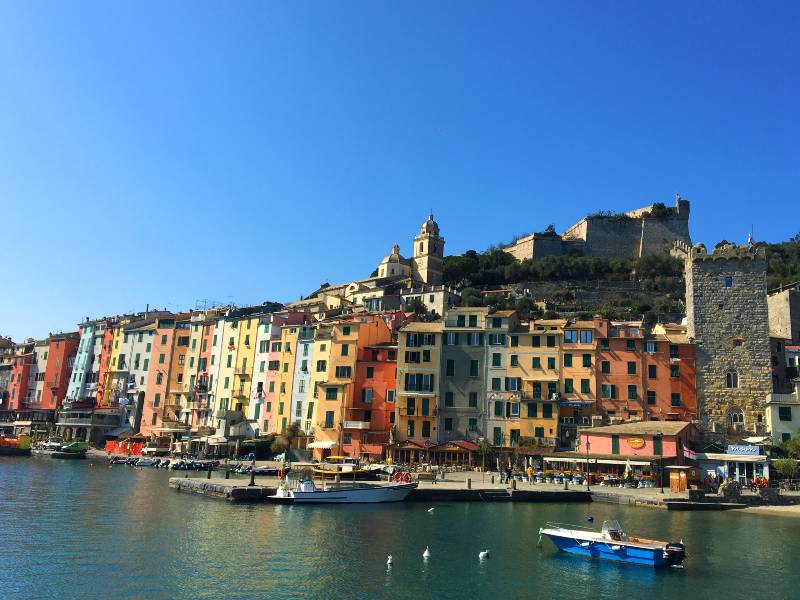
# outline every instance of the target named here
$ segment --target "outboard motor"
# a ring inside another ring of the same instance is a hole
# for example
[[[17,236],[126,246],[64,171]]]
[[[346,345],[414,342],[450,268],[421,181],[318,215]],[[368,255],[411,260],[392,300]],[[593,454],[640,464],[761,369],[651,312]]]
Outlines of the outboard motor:
[[[682,541],[680,542],[669,542],[666,546],[664,552],[667,563],[671,566],[676,566],[681,565],[685,557],[685,546]]]

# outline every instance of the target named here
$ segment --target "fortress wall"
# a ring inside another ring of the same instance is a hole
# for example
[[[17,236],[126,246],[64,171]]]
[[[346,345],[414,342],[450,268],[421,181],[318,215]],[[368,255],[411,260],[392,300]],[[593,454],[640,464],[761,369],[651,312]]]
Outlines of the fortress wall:
[[[675,241],[679,240],[691,245],[688,223],[688,216],[671,216],[658,218],[646,217],[642,218],[640,254],[659,253],[671,252]]]
[[[534,235],[529,235],[519,240],[512,245],[503,248],[504,251],[512,255],[516,260],[521,261],[527,259],[532,259],[534,254]]]
[[[587,219],[586,240],[584,252],[585,256],[594,256],[630,259],[638,257],[641,238],[642,226],[642,219],[618,218],[600,218]]]
[[[538,260],[546,256],[561,256],[567,249],[565,244],[560,236],[552,235],[540,235],[535,238],[533,250],[533,259]]]

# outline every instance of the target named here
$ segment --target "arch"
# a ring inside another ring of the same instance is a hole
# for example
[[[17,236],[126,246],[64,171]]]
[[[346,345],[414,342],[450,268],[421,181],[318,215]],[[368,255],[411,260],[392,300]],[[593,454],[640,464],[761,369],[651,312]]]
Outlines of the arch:
[[[734,370],[728,370],[725,375],[725,387],[729,389],[739,388],[739,383],[738,372]]]

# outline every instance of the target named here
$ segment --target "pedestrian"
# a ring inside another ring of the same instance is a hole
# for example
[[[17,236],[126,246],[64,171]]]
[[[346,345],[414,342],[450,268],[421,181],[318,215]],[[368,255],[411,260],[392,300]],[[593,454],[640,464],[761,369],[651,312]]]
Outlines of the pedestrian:
[[[511,480],[512,473],[512,469],[509,465],[506,469],[506,484],[510,484]]]

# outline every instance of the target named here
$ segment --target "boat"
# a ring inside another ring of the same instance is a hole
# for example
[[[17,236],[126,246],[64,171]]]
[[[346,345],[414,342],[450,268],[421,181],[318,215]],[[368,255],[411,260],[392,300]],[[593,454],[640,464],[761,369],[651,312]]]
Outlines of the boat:
[[[652,567],[681,566],[685,557],[685,547],[683,542],[668,542],[627,535],[616,520],[605,520],[600,532],[587,527],[548,522],[545,527],[539,530],[540,540],[542,535],[547,536],[559,550],[573,554],[593,558],[599,558]]]
[[[161,461],[160,459],[156,458],[141,458],[136,462],[135,466],[142,467],[158,467]]]
[[[329,456],[322,462],[312,469],[313,475],[328,479],[333,479],[338,475],[342,479],[356,480],[363,481],[368,480],[375,481],[379,479],[381,472],[380,468],[374,469],[367,466],[362,466],[357,458],[342,456]]]
[[[324,481],[321,488],[316,486],[312,479],[296,480],[294,486],[290,485],[288,480],[279,487],[274,495],[269,497],[271,502],[285,504],[300,504],[323,503],[333,504],[354,503],[374,503],[397,502],[405,500],[409,493],[417,487],[417,483],[394,483],[373,485],[363,484],[341,485],[337,484],[331,485]]]
[[[0,437],[0,456],[31,456],[31,440],[29,436],[21,436],[12,438]]]
[[[41,444],[41,449],[46,450],[53,451],[57,451],[61,449],[64,444],[63,438],[54,436],[49,438],[49,439]]]
[[[88,449],[88,444],[85,442],[73,442],[63,446],[61,450],[52,452],[50,457],[60,459],[85,459]]]
[[[113,457],[109,460],[109,464],[112,465],[123,464],[127,464],[127,460],[129,460],[125,457]]]

